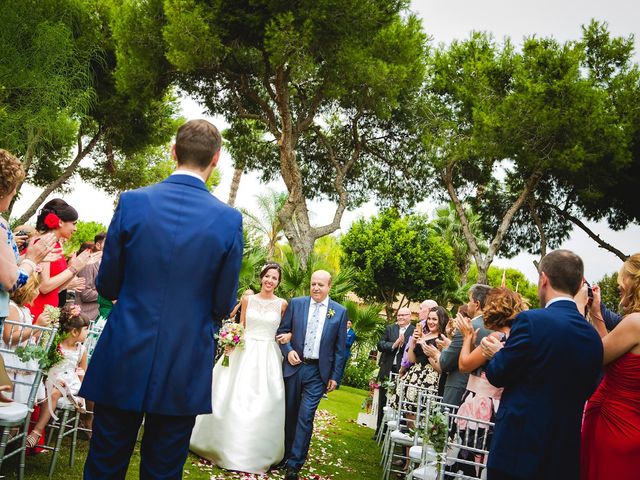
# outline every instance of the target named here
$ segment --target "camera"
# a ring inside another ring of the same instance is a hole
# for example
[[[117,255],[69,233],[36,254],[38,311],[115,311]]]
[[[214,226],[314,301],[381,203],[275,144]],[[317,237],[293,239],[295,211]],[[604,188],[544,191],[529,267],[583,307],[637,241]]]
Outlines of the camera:
[[[593,290],[591,286],[588,281],[584,280],[584,284],[588,285],[587,286],[587,296],[588,298],[587,303],[587,307],[591,306],[593,302],[594,295],[593,294]]]
[[[76,292],[73,290],[66,290],[66,300],[65,304],[74,304],[76,301]]]

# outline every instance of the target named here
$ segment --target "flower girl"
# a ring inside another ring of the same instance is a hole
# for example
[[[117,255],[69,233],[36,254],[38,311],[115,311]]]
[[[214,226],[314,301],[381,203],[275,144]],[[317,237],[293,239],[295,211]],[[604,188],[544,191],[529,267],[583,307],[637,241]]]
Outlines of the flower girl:
[[[27,438],[27,446],[31,447],[37,444],[49,419],[54,415],[55,419],[54,409],[58,402],[62,398],[74,405],[80,410],[84,411],[84,399],[77,396],[87,365],[87,352],[83,344],[88,332],[89,320],[81,314],[80,306],[75,305],[64,306],[61,312],[59,322],[59,329],[62,339],[57,347],[62,358],[49,369],[46,385],[49,405],[49,409],[44,409],[32,431]]]

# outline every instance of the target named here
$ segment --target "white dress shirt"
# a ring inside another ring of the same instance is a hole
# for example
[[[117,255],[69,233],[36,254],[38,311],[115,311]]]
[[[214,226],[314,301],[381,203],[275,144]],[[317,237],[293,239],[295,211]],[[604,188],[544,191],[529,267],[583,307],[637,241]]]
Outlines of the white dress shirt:
[[[570,301],[574,303],[575,305],[575,301],[572,297],[566,296],[559,296],[552,299],[546,303],[545,308],[547,308],[554,303],[560,301]]]
[[[323,329],[327,315],[329,299],[328,296],[323,300],[320,303],[318,311],[318,321],[317,332],[314,345],[312,347],[312,355],[307,358],[315,359],[319,359],[321,340]],[[315,307],[316,301],[311,298],[307,322],[307,326],[312,321],[313,313]]]

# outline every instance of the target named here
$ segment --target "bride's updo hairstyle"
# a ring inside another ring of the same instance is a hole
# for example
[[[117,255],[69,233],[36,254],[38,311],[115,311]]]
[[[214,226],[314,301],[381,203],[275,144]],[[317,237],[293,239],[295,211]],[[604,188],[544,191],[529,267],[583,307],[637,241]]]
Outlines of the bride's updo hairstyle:
[[[272,262],[265,264],[262,268],[259,275],[261,281],[268,271],[272,269],[277,271],[278,273],[278,282],[276,286],[276,288],[280,284],[282,276],[282,270],[280,264],[279,264],[275,262]]]
[[[636,253],[628,258],[623,264],[619,274],[621,277],[618,281],[622,283],[620,306],[625,314],[640,312],[640,253]]]
[[[510,326],[517,314],[528,309],[528,305],[525,299],[521,295],[506,288],[493,288],[489,290],[482,313],[485,327],[492,330],[496,330],[503,327]]]
[[[51,216],[47,219],[50,214],[57,216],[62,222],[73,222],[78,220],[78,212],[64,200],[57,198],[49,201],[43,206],[38,215],[36,223],[36,229],[41,232],[47,232],[58,228],[57,222],[53,221],[55,218]]]

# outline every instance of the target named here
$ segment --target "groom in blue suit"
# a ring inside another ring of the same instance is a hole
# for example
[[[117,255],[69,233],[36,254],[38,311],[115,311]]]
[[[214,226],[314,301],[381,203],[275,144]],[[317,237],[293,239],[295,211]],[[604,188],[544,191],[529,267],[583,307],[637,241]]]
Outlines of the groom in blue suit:
[[[95,401],[93,433],[84,471],[84,479],[124,479],[140,426],[144,415],[144,434],[141,446],[140,479],[181,479],[196,414],[211,413],[211,387],[215,347],[214,334],[235,303],[243,246],[241,214],[213,197],[205,184],[218,161],[222,139],[216,127],[204,120],[194,120],[179,127],[173,152],[177,170],[161,183],[122,194],[109,228],[96,285],[99,293],[107,299],[117,300],[93,354],[80,393],[81,397]]]
[[[312,434],[315,412],[324,393],[333,391],[340,382],[345,361],[347,313],[345,308],[328,297],[332,279],[328,272],[320,270],[313,273],[311,278],[310,297],[298,297],[291,300],[283,317],[277,334],[292,333],[290,343],[279,345],[284,356],[283,369],[285,384],[286,413],[285,428],[285,457],[283,461],[286,467],[286,480],[297,480],[299,471],[306,459]]]
[[[510,334],[503,348],[497,352],[486,368],[487,379],[496,387],[505,387],[495,419],[495,428],[488,460],[488,480],[578,480],[579,474],[581,420],[585,402],[595,389],[603,360],[603,343],[595,330],[580,313],[573,298],[581,287],[583,279],[583,261],[575,254],[567,250],[557,250],[545,256],[540,263],[538,289],[542,308],[521,312],[513,322]],[[494,337],[482,339],[483,354],[490,356],[499,343]]]

